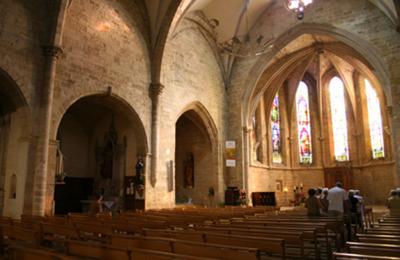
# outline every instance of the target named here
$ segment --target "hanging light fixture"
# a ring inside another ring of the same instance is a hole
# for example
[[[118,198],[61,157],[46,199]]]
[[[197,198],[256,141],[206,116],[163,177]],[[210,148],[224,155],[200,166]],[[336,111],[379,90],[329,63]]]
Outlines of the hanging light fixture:
[[[301,20],[304,18],[304,13],[305,9],[308,5],[312,4],[313,0],[285,0],[286,6],[287,9],[295,13],[296,14],[298,19]]]
[[[250,36],[249,31],[248,10],[248,6],[251,0],[244,0],[242,12],[239,18],[237,26],[235,35],[230,39],[226,41],[219,43],[220,48],[222,53],[232,56],[239,57],[247,57],[263,55],[264,54],[271,50],[274,45],[272,43],[274,39],[264,40],[264,35],[259,35],[253,38],[253,40]],[[238,35],[238,32],[242,25],[243,22],[247,32],[243,35]]]

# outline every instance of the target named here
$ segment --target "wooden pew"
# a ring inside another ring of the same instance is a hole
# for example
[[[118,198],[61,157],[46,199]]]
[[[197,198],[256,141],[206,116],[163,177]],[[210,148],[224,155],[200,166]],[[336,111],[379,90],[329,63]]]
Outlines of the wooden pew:
[[[280,229],[271,230],[265,229],[259,229],[255,228],[251,229],[246,229],[235,227],[230,227],[228,226],[224,227],[220,227],[206,226],[204,227],[198,227],[194,228],[195,230],[209,232],[215,232],[227,234],[237,235],[252,236],[263,237],[280,238],[285,240],[285,245],[292,248],[294,247],[299,249],[298,255],[291,255],[303,258],[305,257],[304,242],[305,238],[312,240],[314,244],[314,254],[319,256],[318,248],[317,242],[315,234],[311,230],[308,234],[307,231],[288,231]],[[286,256],[289,257],[288,248],[286,250],[287,253]]]
[[[271,238],[264,238],[252,236],[245,236],[233,235],[221,234],[217,233],[205,232],[205,242],[209,243],[231,245],[245,247],[252,247],[256,248],[269,256],[278,256],[282,258],[282,259],[286,259],[285,242],[283,239]]]
[[[71,224],[67,225],[53,224],[42,223],[41,226],[41,232],[42,240],[57,241],[62,241],[66,239],[78,240],[82,239],[79,233],[76,228],[72,225]]]
[[[112,259],[125,260],[123,259],[131,260],[149,260],[147,259],[156,260],[178,259],[197,260],[209,260],[217,258],[213,258],[197,257],[188,255],[176,254],[158,251],[154,250],[136,249],[125,249],[118,247],[111,246],[97,243],[92,243],[77,241],[67,241],[67,254],[80,257],[95,259],[105,259],[109,260]]]
[[[370,255],[385,256],[400,257],[400,250],[395,248],[374,247],[370,246],[363,246],[359,245],[361,246],[350,246],[348,247],[348,251],[349,253],[362,254]]]
[[[79,222],[74,222],[73,224],[79,233],[79,237],[83,239],[103,242],[108,243],[111,235],[115,234],[111,225],[107,225],[94,222],[95,223]]]
[[[70,241],[65,241],[66,253],[73,256],[80,257],[100,259],[110,259],[127,260],[131,260],[131,253],[129,250],[120,248],[92,242],[88,241],[78,241],[68,240]]]
[[[25,244],[33,246],[38,246],[40,243],[40,237],[38,232],[27,229],[22,228],[13,226],[1,226],[0,229],[0,249],[3,251],[7,245],[18,243]]]
[[[378,243],[389,244],[400,245],[400,239],[381,238],[362,237],[358,237],[359,242],[370,243]]]
[[[388,244],[378,243],[374,243],[356,242],[347,242],[346,245],[346,247],[356,246],[365,247],[378,248],[391,249],[395,249],[400,250],[400,245]]]
[[[365,259],[372,260],[400,260],[400,258],[398,257],[377,256],[371,255],[358,254],[346,253],[342,253],[334,252],[333,255],[333,259],[336,260],[348,260],[352,259],[365,260]]]
[[[259,259],[259,251],[255,248],[240,247],[225,245],[215,244],[200,242],[193,242],[168,238],[152,237],[143,237],[120,235],[116,235],[111,238],[112,245],[121,247],[132,248],[138,248],[163,251],[167,252],[197,256],[206,257],[214,257],[220,259],[227,259],[238,260],[242,259],[251,260],[255,260]]]
[[[216,224],[212,226],[225,227],[228,225],[234,227],[240,227],[252,229],[257,228],[263,228],[268,230],[271,229],[288,229],[286,230],[293,229],[305,229],[311,230],[315,229],[319,241],[326,249],[326,255],[330,255],[332,251],[331,244],[331,239],[333,239],[337,249],[339,246],[339,241],[336,233],[331,235],[328,234],[328,229],[326,224],[322,223],[310,224],[312,223],[303,223],[281,222],[270,222],[264,221],[258,222],[253,221],[249,222],[235,222],[223,224]]]
[[[160,230],[144,229],[143,235],[147,236],[156,237],[165,237],[177,239],[184,240],[199,242],[203,242],[216,244],[229,245],[244,247],[256,248],[261,251],[267,254],[272,255],[278,255],[284,260],[286,256],[285,243],[283,239],[273,238],[267,238],[251,236],[245,236],[233,235],[209,232],[202,232],[187,230],[182,231],[172,230]]]
[[[14,260],[78,260],[79,258],[58,253],[49,250],[34,248],[18,245],[12,245],[9,247],[8,254],[9,258],[7,259]]]

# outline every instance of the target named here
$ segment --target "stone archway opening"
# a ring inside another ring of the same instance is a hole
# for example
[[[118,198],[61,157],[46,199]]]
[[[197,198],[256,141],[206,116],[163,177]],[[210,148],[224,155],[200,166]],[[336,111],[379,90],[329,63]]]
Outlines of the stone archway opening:
[[[23,211],[25,199],[25,185],[27,176],[28,168],[29,138],[31,131],[30,122],[27,104],[18,86],[11,78],[8,74],[0,69],[0,210],[4,216],[9,216],[15,218],[19,218]]]
[[[94,95],[80,99],[70,106],[64,115],[60,123],[57,134],[57,143],[55,147],[55,171],[56,179],[54,197],[56,214],[65,214],[69,212],[84,212],[90,210],[90,204],[99,195],[103,196],[103,209],[113,211],[120,209],[132,210],[137,209],[144,209],[145,165],[140,163],[144,161],[147,151],[146,138],[143,126],[139,118],[133,109],[121,100],[112,96]]]
[[[204,122],[197,112],[193,110],[189,110],[180,116],[176,123],[176,137],[175,160],[175,180],[176,204],[185,204],[206,205],[211,206],[215,204],[215,198],[218,187],[218,179],[217,168],[213,154],[213,144]]]

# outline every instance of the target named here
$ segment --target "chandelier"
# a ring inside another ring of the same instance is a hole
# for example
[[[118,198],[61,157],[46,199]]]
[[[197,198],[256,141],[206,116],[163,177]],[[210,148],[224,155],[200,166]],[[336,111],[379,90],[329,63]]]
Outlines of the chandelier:
[[[246,57],[263,55],[264,54],[271,50],[274,45],[272,43],[274,39],[264,40],[264,35],[259,35],[253,38],[250,36],[249,32],[248,11],[248,7],[250,0],[244,0],[241,13],[238,20],[236,31],[235,35],[230,39],[226,41],[219,43],[220,50],[224,54],[237,57]],[[242,25],[243,22],[246,30],[246,33],[243,35],[238,35],[238,32]]]
[[[313,0],[285,0],[286,6],[287,9],[295,13],[296,14],[298,19],[301,20],[304,18],[304,13],[305,9],[308,5],[312,4]]]

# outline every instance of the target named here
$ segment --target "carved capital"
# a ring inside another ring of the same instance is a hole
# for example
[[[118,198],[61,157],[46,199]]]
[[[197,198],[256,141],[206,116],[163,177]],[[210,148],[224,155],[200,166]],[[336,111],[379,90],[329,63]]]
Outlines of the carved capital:
[[[63,52],[63,49],[59,46],[47,45],[43,45],[42,47],[43,53],[45,57],[52,57],[58,59]]]
[[[161,94],[163,89],[164,89],[164,86],[160,83],[151,83],[149,88],[149,92],[150,96],[152,99],[156,98]]]

